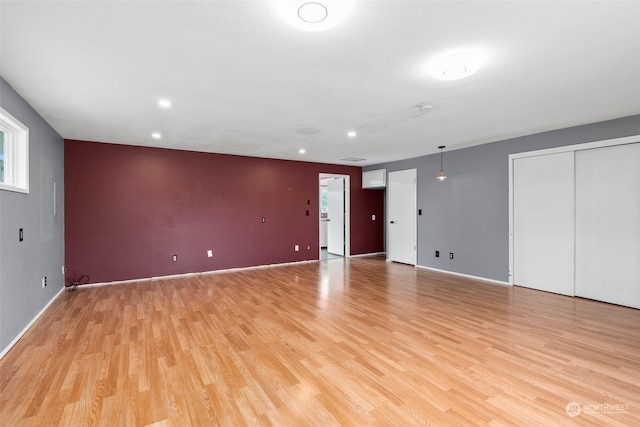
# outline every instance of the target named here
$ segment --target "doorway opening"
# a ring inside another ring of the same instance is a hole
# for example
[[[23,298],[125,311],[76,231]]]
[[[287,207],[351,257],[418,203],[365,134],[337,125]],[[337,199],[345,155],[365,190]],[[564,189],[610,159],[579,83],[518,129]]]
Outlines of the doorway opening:
[[[350,208],[349,204],[350,196],[350,175],[345,175],[321,173],[319,176],[319,192],[320,202],[319,223],[320,260],[348,257],[350,254],[349,222]]]

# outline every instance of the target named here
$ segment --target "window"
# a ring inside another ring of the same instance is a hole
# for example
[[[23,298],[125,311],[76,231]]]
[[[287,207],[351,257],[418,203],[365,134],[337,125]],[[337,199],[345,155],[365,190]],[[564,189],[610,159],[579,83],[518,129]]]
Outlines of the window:
[[[328,210],[328,188],[326,185],[322,185],[321,188],[321,210],[320,208],[321,213],[325,213],[326,214]]]
[[[7,190],[28,193],[29,189],[28,183],[29,173],[28,169],[29,165],[28,152],[28,128],[21,123],[2,108],[0,108],[0,190]]]

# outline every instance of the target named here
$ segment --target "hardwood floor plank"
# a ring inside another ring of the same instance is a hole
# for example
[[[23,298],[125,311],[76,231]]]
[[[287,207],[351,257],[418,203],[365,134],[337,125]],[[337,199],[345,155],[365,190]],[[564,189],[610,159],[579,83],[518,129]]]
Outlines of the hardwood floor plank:
[[[196,426],[207,425],[336,426],[393,425],[414,426],[492,425],[640,426],[640,310],[521,288],[502,286],[392,263],[373,257],[216,273],[78,289],[75,293],[63,293],[0,362],[0,424],[15,426]],[[567,413],[567,404],[577,401],[580,412]]]

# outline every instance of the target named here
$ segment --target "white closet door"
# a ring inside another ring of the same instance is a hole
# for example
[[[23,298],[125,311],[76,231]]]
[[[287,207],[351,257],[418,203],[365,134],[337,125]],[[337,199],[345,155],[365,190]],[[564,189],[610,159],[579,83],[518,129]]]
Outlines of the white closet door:
[[[513,167],[514,271],[514,284],[521,286],[568,295],[574,295],[574,152],[567,152],[514,159]]]
[[[640,143],[580,151],[576,153],[576,295],[593,299],[640,308]]]

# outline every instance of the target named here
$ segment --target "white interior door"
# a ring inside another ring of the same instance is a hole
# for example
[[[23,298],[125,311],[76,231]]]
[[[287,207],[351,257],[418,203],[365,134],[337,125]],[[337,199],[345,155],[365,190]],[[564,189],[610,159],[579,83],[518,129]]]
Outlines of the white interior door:
[[[389,217],[388,228],[388,260],[415,265],[417,255],[417,215],[417,198],[416,169],[401,171],[389,173],[388,188]]]
[[[328,180],[327,221],[327,252],[341,256],[345,256],[345,179],[341,177]]]
[[[576,153],[576,295],[593,299],[640,308],[640,143],[580,151]]]
[[[574,152],[565,152],[515,159],[513,166],[513,210],[514,238],[513,242],[514,276],[514,283],[521,286],[568,295],[574,295]]]

